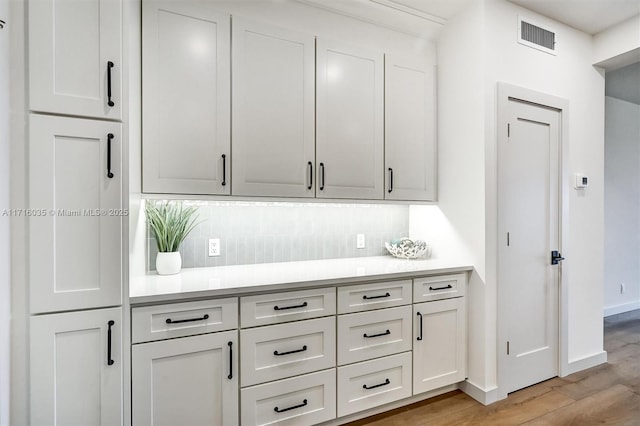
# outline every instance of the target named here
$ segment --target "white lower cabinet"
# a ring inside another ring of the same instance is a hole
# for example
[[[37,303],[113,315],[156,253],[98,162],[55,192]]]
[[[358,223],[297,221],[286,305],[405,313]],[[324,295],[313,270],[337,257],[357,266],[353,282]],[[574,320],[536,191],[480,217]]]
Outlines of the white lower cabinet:
[[[119,425],[123,423],[122,404],[123,387],[122,382],[122,308],[117,308],[35,316],[30,319],[30,418],[32,425]]]
[[[238,425],[238,356],[237,331],[222,332],[134,345],[132,349],[132,416],[134,425]]]
[[[335,340],[336,342],[335,317],[327,317],[284,324],[246,329],[241,330],[241,365],[242,375],[241,379],[242,387],[307,373],[318,370],[335,367],[336,357]]]
[[[242,405],[242,413],[241,420],[243,426],[258,425],[311,425],[327,421],[336,418],[336,369],[327,370],[242,389],[241,393]]]
[[[338,396],[337,400],[338,410],[338,416],[344,416],[375,407],[411,396],[412,390],[412,362],[411,351],[399,354],[338,368],[337,378]]]
[[[417,304],[413,305],[414,315],[413,375],[413,393],[417,394],[465,380],[466,374],[466,329],[465,298],[455,298]]]

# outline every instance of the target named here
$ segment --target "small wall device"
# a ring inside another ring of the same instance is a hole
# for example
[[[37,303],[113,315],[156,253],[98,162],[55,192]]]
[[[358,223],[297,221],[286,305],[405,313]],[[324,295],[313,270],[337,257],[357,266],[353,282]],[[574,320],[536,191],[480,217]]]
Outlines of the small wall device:
[[[575,189],[586,189],[588,186],[588,176],[578,173],[576,174],[575,175]]]

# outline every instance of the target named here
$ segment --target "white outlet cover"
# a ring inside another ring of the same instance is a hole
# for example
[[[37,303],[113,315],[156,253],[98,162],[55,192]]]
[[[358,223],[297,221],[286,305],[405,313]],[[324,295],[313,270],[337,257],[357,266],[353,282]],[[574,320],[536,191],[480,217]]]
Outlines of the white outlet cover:
[[[219,237],[214,239],[209,239],[208,242],[208,255],[209,257],[220,256],[220,241]]]
[[[361,249],[365,248],[365,235],[363,234],[357,234],[356,239],[356,248]]]

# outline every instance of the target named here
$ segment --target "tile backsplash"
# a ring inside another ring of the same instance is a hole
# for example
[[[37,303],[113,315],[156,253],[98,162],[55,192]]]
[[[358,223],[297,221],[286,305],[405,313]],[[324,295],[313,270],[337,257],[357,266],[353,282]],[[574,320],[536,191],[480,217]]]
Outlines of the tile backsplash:
[[[291,203],[271,202],[232,202],[216,201],[206,202],[184,201],[185,205],[197,205],[201,222],[187,237],[181,247],[183,268],[265,263],[383,255],[387,253],[383,242],[409,235],[409,205]],[[154,270],[157,247],[151,231],[147,229],[147,270]],[[208,242],[209,238],[220,238],[221,256],[208,257]],[[356,249],[356,234],[364,234],[366,248]]]

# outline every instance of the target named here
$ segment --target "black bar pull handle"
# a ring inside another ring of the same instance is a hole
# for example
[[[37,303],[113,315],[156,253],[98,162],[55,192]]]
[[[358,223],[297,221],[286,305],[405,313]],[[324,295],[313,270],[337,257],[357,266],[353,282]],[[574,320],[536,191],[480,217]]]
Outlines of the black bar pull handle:
[[[364,338],[372,338],[385,336],[391,334],[390,330],[387,329],[385,332],[372,335],[367,335],[365,332],[363,335]]]
[[[388,193],[391,193],[393,190],[393,170],[392,168],[388,168],[389,176],[389,186]]]
[[[384,386],[390,384],[390,380],[387,378],[385,381],[385,382],[370,386],[364,385],[363,384],[363,389],[367,389],[367,390],[376,388]]]
[[[112,149],[111,147],[112,143],[113,138],[114,140],[114,136],[112,133],[108,133],[107,138],[107,177],[113,179],[114,175],[111,170],[111,159],[112,153],[111,155]]]
[[[319,165],[320,167],[320,185],[319,190],[324,190],[325,179],[325,175],[324,174],[325,170],[324,163],[321,162]]]
[[[363,299],[365,300],[369,300],[383,298],[389,297],[391,296],[389,292],[387,292],[383,295],[371,296],[363,295]]]
[[[417,316],[421,317],[420,318],[419,323],[419,335],[417,338],[418,341],[422,341],[423,339],[423,315],[419,312],[417,312]]]
[[[306,301],[302,303],[303,304],[289,306],[281,307],[280,307],[276,305],[273,309],[276,311],[286,310],[300,308],[307,307],[308,305],[308,303]]]
[[[307,165],[309,172],[309,183],[307,187],[308,190],[311,190],[313,186],[313,166],[312,162],[309,161]]]
[[[228,378],[230,381],[233,377],[233,352],[232,348],[233,342],[229,341],[228,343],[229,351],[229,371]]]
[[[281,413],[299,408],[301,408],[307,405],[308,403],[307,399],[304,399],[302,403],[297,405],[286,408],[280,409],[276,406],[275,408],[274,406],[274,411],[278,413]]]
[[[224,154],[222,154],[222,170],[223,178],[221,184],[222,186],[226,186],[226,155]]]
[[[442,290],[454,288],[450,284],[445,286],[439,287],[431,287],[430,285],[429,290],[432,291]]]
[[[307,350],[307,346],[305,345],[300,349],[284,352],[273,351],[275,356],[280,356],[292,354],[306,351]]]
[[[175,324],[191,322],[207,320],[209,317],[208,313],[203,316],[204,317],[186,319],[180,320],[172,320],[171,318],[167,318],[166,321],[167,324]]]
[[[113,320],[109,320],[108,322],[107,343],[107,365],[112,366],[115,362],[112,358],[112,332],[111,327],[116,324]]]
[[[111,107],[115,106],[115,105],[114,101],[110,98],[112,98],[112,80],[111,71],[115,64],[111,61],[107,61],[107,94],[108,100],[107,104]]]

